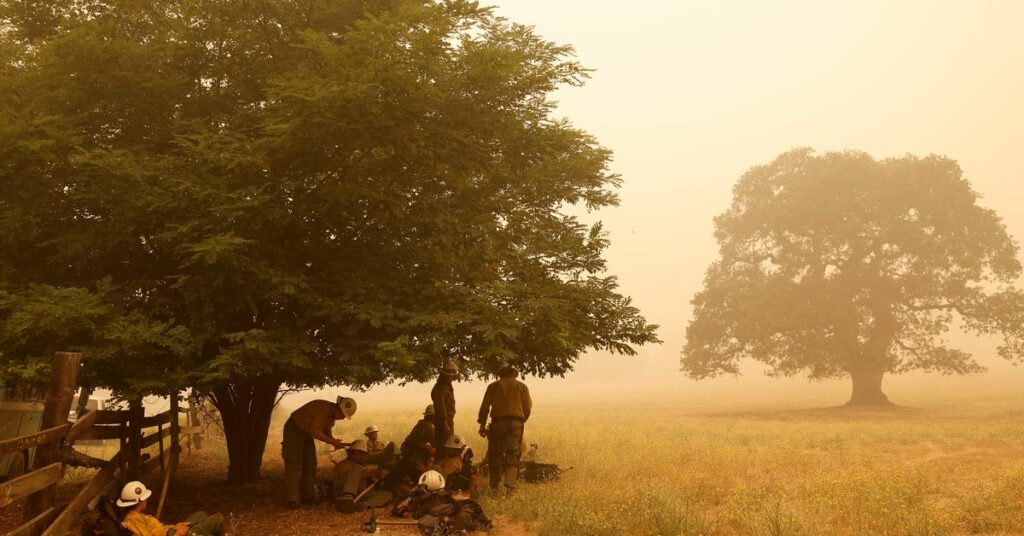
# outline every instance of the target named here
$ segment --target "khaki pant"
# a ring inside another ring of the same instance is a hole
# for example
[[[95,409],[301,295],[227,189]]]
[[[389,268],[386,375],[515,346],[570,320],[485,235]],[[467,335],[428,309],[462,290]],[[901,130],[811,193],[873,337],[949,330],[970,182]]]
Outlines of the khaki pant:
[[[517,419],[499,419],[492,422],[488,434],[488,448],[487,455],[489,467],[490,487],[497,490],[504,476],[504,483],[507,488],[514,489],[518,482],[518,469],[521,456],[521,446],[524,430],[524,423]]]
[[[315,499],[315,491],[317,464],[316,450],[313,437],[308,433],[301,431],[290,418],[284,426],[282,446],[282,455],[284,459],[285,470],[284,483],[284,500],[289,503],[298,503],[302,501],[311,501]]]
[[[222,514],[207,515],[206,512],[198,511],[193,514],[186,520],[190,525],[188,536],[220,536],[223,532],[224,519]],[[168,536],[173,536],[176,531],[172,529],[167,532]]]
[[[352,512],[368,508],[378,508],[386,506],[391,503],[392,497],[390,493],[377,489],[367,492],[360,500],[358,504],[354,502],[355,497],[365,490],[364,481],[365,466],[354,464],[349,470],[336,476],[333,486],[337,510],[344,512]]]

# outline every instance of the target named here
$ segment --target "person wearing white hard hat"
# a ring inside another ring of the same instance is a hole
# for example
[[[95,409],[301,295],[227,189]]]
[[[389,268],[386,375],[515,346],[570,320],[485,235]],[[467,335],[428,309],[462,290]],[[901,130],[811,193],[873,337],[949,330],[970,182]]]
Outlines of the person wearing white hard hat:
[[[346,450],[347,458],[334,466],[333,488],[336,510],[345,513],[350,513],[370,508],[382,507],[391,503],[392,497],[390,493],[379,489],[371,489],[377,486],[382,476],[382,472],[378,466],[371,464],[370,455],[366,441],[362,439],[356,439]]]
[[[369,425],[364,432],[368,448],[370,454],[375,454],[384,451],[386,444],[382,441],[379,440],[379,435],[380,431],[378,427],[374,425]]]
[[[119,498],[116,502],[117,506],[126,511],[121,525],[134,536],[218,536],[223,534],[224,517],[220,514],[208,515],[204,512],[195,512],[187,521],[173,525],[165,525],[156,518],[145,513],[151,493],[142,482],[134,481],[128,483],[123,487]]]
[[[425,472],[419,479],[418,487],[421,491],[413,495],[411,511],[412,517],[417,518],[420,529],[428,528],[431,534],[465,533],[480,530],[491,530],[492,524],[479,504],[472,500],[458,498],[447,492],[448,484],[444,476],[438,471],[433,470]]]
[[[315,440],[325,442],[337,448],[343,448],[346,444],[333,436],[333,428],[337,420],[350,419],[358,409],[354,399],[339,396],[333,403],[327,400],[312,400],[293,412],[284,427],[282,446],[282,454],[285,466],[284,495],[286,504],[291,507],[296,507],[302,502],[314,502],[316,494],[315,490],[317,459]]]
[[[435,412],[434,421],[435,433],[434,446],[439,447],[445,444],[449,437],[454,434],[454,418],[456,411],[456,406],[453,383],[459,376],[459,369],[455,362],[449,361],[440,369],[438,379],[431,391],[431,397]]]
[[[445,477],[448,491],[472,491],[475,487],[475,473],[472,463],[473,454],[465,440],[461,436],[454,434],[448,440],[444,447],[440,449],[432,469],[439,472]]]

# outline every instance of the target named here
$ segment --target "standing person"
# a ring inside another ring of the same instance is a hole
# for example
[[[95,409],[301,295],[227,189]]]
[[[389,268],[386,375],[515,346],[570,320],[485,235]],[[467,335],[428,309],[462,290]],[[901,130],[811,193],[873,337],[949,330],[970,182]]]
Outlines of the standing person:
[[[453,383],[459,374],[458,366],[453,362],[449,362],[441,368],[438,379],[431,392],[431,397],[435,411],[434,425],[435,429],[435,438],[433,444],[434,448],[439,448],[445,444],[450,436],[454,434],[454,418],[456,411]]]
[[[490,486],[493,492],[498,493],[503,477],[506,494],[511,494],[515,491],[518,481],[518,468],[521,455],[525,421],[529,419],[532,408],[532,402],[527,385],[517,379],[518,371],[510,364],[504,364],[498,372],[499,379],[487,387],[480,409],[478,419],[480,426],[479,433],[489,441],[487,454]],[[490,428],[487,425],[489,415],[491,420]]]
[[[314,439],[330,444],[337,449],[346,446],[341,440],[334,438],[332,430],[336,421],[352,417],[356,410],[356,403],[353,399],[339,396],[334,404],[327,400],[312,400],[293,412],[284,427],[282,446],[282,454],[285,466],[284,491],[285,501],[288,506],[295,507],[302,502],[313,502],[315,498],[317,459]]]

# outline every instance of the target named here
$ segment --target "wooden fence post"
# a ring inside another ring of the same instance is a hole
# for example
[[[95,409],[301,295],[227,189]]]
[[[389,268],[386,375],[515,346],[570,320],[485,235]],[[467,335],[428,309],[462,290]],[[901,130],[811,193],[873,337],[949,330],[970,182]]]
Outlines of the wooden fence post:
[[[81,359],[81,353],[65,352],[56,352],[53,360],[51,381],[46,393],[44,409],[41,419],[41,429],[46,429],[67,423],[75,391]],[[29,521],[52,507],[55,499],[56,485],[52,485],[29,496],[24,511],[24,520]],[[63,440],[39,446],[36,451],[34,467],[41,468],[59,461]]]
[[[171,423],[170,421],[171,433],[170,445],[171,453],[171,467],[176,469],[179,459],[180,449],[180,440],[179,436],[180,432],[179,392],[175,391],[170,396],[170,403]]]
[[[141,463],[142,421],[144,417],[144,409],[141,398],[131,400],[129,403],[128,442],[129,454],[127,474],[127,479],[132,480],[138,480],[141,476]]]
[[[193,428],[201,426],[200,425],[199,413],[197,405],[201,403],[201,398],[196,397],[191,400],[189,409],[190,417],[192,421],[191,425]],[[202,444],[201,432],[197,432],[190,435],[190,446],[194,440],[194,446],[196,450],[201,450]]]

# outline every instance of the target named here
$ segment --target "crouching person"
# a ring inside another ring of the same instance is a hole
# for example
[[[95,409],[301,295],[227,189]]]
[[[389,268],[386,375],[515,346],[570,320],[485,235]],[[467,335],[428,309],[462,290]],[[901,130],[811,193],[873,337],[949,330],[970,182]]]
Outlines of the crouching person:
[[[155,517],[145,513],[149,497],[153,494],[141,482],[133,481],[125,485],[116,504],[126,512],[121,525],[135,536],[221,536],[223,532],[224,517],[220,514],[208,515],[204,512],[196,512],[185,521],[177,524],[168,526],[163,524]]]
[[[365,440],[360,439],[353,442],[347,449],[347,458],[335,465],[334,472],[333,490],[336,503],[336,509],[341,512],[350,513],[370,508],[377,508],[387,506],[391,501],[392,497],[389,492],[372,489],[378,485],[382,475],[380,468],[369,464],[370,454]]]
[[[396,467],[387,475],[385,483],[387,488],[392,491],[397,498],[402,499],[407,498],[422,474],[431,468],[436,451],[430,442],[434,440],[435,432],[433,423],[434,415],[434,407],[432,403],[426,407],[423,415],[403,442],[400,449],[401,457]]]
[[[473,493],[476,488],[476,469],[473,465],[473,452],[462,437],[458,435],[452,435],[441,450],[436,462],[432,468],[442,474],[446,481],[446,489],[450,492],[466,492]]]
[[[493,527],[491,520],[487,518],[481,506],[476,501],[456,499],[447,491],[445,478],[438,471],[432,470],[423,474],[420,478],[418,487],[412,496],[412,516],[416,518],[421,532],[433,534],[445,534],[462,531],[489,530]]]

